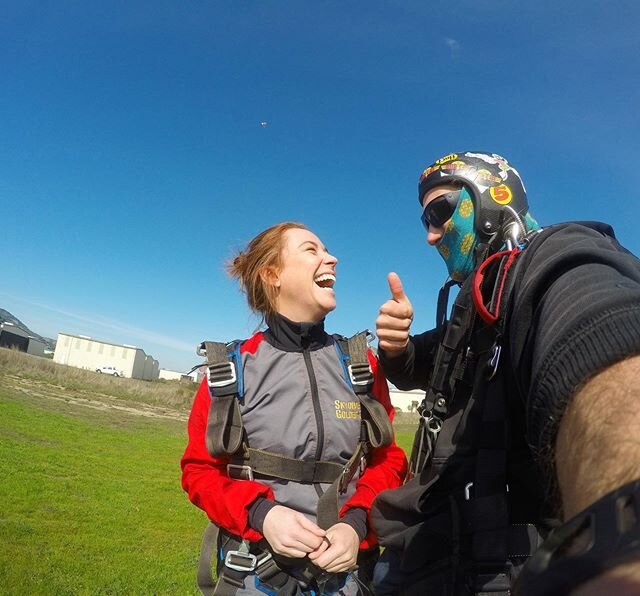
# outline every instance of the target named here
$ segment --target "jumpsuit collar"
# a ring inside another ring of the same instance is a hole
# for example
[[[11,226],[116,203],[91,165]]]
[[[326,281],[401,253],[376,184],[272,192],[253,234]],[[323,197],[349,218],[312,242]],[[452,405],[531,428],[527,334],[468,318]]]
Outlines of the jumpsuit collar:
[[[324,330],[324,319],[317,323],[305,322],[293,322],[277,312],[266,316],[266,322],[268,326],[264,333],[265,337],[270,344],[281,350],[291,352],[300,352],[304,350],[315,350],[325,346],[327,343],[327,335]]]

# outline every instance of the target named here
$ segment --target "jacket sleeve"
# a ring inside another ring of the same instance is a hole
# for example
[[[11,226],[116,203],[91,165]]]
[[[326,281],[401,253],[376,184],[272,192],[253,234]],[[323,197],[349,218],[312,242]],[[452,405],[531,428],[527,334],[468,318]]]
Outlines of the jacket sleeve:
[[[574,224],[551,227],[540,234],[524,252],[517,270],[511,308],[509,333],[513,374],[526,401],[528,441],[537,455],[546,456],[551,453],[559,424],[566,407],[577,388],[598,372],[625,358],[640,353],[640,261],[617,243],[610,227],[600,224]]]
[[[373,501],[377,494],[384,490],[401,486],[406,475],[407,467],[407,461],[404,451],[396,444],[394,436],[391,444],[385,447],[373,449],[368,465],[361,477],[356,483],[356,489],[353,495],[344,505],[340,513],[341,518],[351,508],[362,508],[369,514]],[[369,352],[369,359],[374,375],[373,396],[383,405],[389,416],[390,421],[393,422],[395,412],[390,400],[387,382],[374,355]],[[360,546],[362,548],[370,548],[378,543],[369,521],[367,534]]]
[[[425,391],[434,355],[438,342],[438,333],[436,329],[416,335],[412,335],[405,351],[401,354],[392,358],[388,356],[383,350],[379,350],[380,365],[388,379],[400,390],[421,389]]]
[[[223,458],[213,458],[207,451],[205,439],[210,400],[210,395],[206,379],[204,379],[196,394],[188,422],[188,444],[181,460],[182,476],[182,487],[186,491],[191,502],[205,512],[211,521],[230,532],[250,541],[257,541],[263,538],[261,534],[249,526],[248,518],[250,506],[260,497],[273,500],[274,496],[270,487],[254,481],[229,479],[226,469],[227,460]]]

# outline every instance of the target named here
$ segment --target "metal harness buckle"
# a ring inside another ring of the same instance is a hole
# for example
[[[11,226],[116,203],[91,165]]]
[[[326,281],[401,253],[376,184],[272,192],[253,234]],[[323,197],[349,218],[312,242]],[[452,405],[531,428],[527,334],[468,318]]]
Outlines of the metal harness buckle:
[[[229,477],[233,479],[244,480],[254,480],[253,472],[251,467],[247,465],[233,464],[227,464],[227,473]]]
[[[472,499],[471,490],[474,486],[474,482],[469,482],[469,483],[465,485],[464,494],[465,500],[468,501]],[[505,488],[507,493],[509,493],[509,485],[507,484],[506,483]]]
[[[338,490],[339,494],[344,494],[357,471],[359,471],[361,476],[367,464],[366,455],[363,453],[359,459],[353,462],[351,466],[345,464],[341,473],[338,485]]]
[[[249,573],[255,570],[257,563],[257,557],[251,553],[247,553],[236,550],[230,550],[225,555],[224,565],[230,569],[241,572],[245,572]]]
[[[372,382],[373,378],[373,372],[369,364],[356,364],[358,365],[349,364],[347,367],[348,374],[352,384],[354,385],[361,386],[366,385]],[[354,374],[354,366],[358,367],[357,368]]]
[[[222,387],[230,385],[237,381],[236,370],[234,364],[231,362],[223,362],[208,367],[207,370],[208,383],[209,387]],[[215,374],[215,378],[220,380],[212,380],[213,373]]]

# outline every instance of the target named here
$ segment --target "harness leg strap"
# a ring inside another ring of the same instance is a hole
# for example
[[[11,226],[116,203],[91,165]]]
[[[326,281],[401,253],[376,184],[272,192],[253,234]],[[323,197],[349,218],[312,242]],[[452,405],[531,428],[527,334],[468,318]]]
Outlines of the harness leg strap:
[[[197,585],[203,596],[214,596],[215,592],[215,583],[213,579],[211,566],[216,554],[217,542],[219,531],[218,526],[210,522],[204,533],[202,542],[197,574]]]

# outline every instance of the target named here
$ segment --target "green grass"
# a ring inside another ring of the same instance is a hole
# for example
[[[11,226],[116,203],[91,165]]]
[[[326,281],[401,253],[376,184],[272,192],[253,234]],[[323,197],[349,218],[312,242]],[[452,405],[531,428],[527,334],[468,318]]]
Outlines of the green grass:
[[[196,594],[194,581],[200,537],[206,522],[203,514],[190,504],[179,486],[179,459],[185,444],[184,423],[151,419],[119,413],[107,413],[25,396],[0,387],[0,535],[0,574],[4,594]]]
[[[186,444],[187,391],[192,395],[194,387],[119,379],[105,379],[92,372],[73,369],[41,359],[0,349],[0,576],[0,592],[4,595],[196,594],[195,577],[200,542],[206,522],[206,515],[190,504],[180,485],[179,460]],[[412,416],[397,417],[395,427],[397,444],[409,451],[415,426]],[[135,408],[153,417],[118,409],[125,407]]]
[[[410,456],[414,435],[415,431],[407,429],[400,429],[396,428],[395,435],[396,442],[404,451],[408,458]]]

